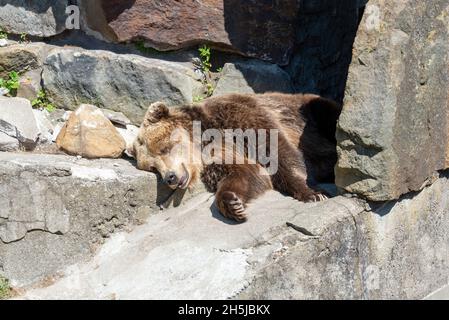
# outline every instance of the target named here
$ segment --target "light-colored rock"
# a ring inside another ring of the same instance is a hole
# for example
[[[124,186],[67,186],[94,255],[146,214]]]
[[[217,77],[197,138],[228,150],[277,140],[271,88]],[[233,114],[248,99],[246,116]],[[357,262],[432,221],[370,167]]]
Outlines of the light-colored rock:
[[[14,151],[19,149],[20,147],[20,145],[19,140],[8,135],[2,132],[0,132],[0,150],[3,151]]]
[[[33,111],[37,124],[40,133],[39,136],[39,144],[47,144],[52,143],[53,137],[55,130],[53,125],[49,118],[49,112],[45,110],[43,110],[33,109]]]
[[[23,149],[31,150],[36,146],[39,135],[39,131],[30,101],[22,98],[15,98],[1,97],[0,95],[0,133],[8,136],[12,139],[5,139],[10,142],[6,145],[14,144],[13,139],[15,139],[19,142],[19,146],[25,148]],[[11,147],[7,147],[4,149],[0,149],[0,151],[11,151]]]
[[[80,159],[62,155],[47,155],[23,153],[0,153],[0,263],[2,267],[0,273],[19,285],[24,285],[54,274],[60,269],[90,256],[94,248],[113,232],[142,223],[142,219],[161,212],[157,199],[167,197],[169,191],[158,184],[156,175],[136,169],[129,161],[105,159],[95,160]],[[198,192],[184,194],[187,199]]]
[[[101,110],[105,116],[107,118],[114,124],[120,125],[126,127],[127,125],[131,125],[131,121],[121,112],[117,112],[106,109],[101,109]]]
[[[223,68],[222,75],[219,80],[214,91],[214,96],[231,93],[264,93],[269,91],[274,92],[292,93],[293,89],[290,80],[290,76],[277,65],[254,60],[245,62],[229,63],[225,64]]]
[[[81,105],[76,111],[72,113],[64,126],[61,130],[56,140],[57,145],[66,152],[73,155],[79,155],[88,158],[119,158],[125,149],[126,145],[124,140],[109,120],[104,115],[100,109],[91,105]]]
[[[53,53],[46,59],[43,75],[43,85],[47,93],[48,98],[55,104],[73,110],[83,103],[90,103],[100,107],[123,113],[127,117],[136,125],[140,125],[144,114],[151,103],[158,101],[164,101],[170,105],[176,105],[192,101],[194,95],[201,87],[201,83],[195,80],[194,71],[179,63],[145,58],[133,55],[120,55],[104,51],[84,51],[64,49]]]
[[[138,127],[131,125],[127,125],[126,128],[116,127],[116,128],[122,137],[125,141],[126,145],[125,154],[130,157],[133,157],[133,153],[131,151],[133,148],[134,141],[135,141],[138,135],[139,129]]]
[[[41,83],[41,77],[42,69],[38,69],[29,71],[24,74],[20,77],[20,86],[17,92],[17,97],[22,97],[32,101],[37,98],[38,94],[42,88]]]
[[[66,9],[69,4],[69,0],[42,0],[38,1],[18,0],[0,0],[0,25],[6,32],[20,35],[23,33],[34,36],[43,37],[48,37],[56,35],[60,33],[66,29],[65,24],[67,16],[65,13]]]
[[[339,121],[337,133],[339,159],[336,169],[336,182],[338,186],[349,192],[358,194],[371,200],[380,201],[395,199],[406,193],[419,190],[433,181],[436,172],[449,167],[449,132],[449,85],[449,4],[446,0],[426,1],[411,0],[397,1],[371,0],[368,4],[355,41],[352,62],[350,66],[343,111]]]
[[[305,204],[271,191],[249,206],[250,217],[247,223],[235,224],[222,218],[212,207],[213,199],[206,194],[187,202],[183,207],[168,210],[164,214],[150,216],[145,224],[128,233],[117,233],[105,244],[91,261],[74,265],[65,270],[61,279],[48,287],[29,290],[22,298],[31,299],[225,299],[233,298],[248,299],[421,299],[448,283],[449,265],[449,180],[447,174],[414,197],[406,197],[396,202],[370,206],[356,199],[337,197],[324,202]]]
[[[0,47],[6,47],[8,44],[8,40],[3,38],[1,39],[0,40]]]

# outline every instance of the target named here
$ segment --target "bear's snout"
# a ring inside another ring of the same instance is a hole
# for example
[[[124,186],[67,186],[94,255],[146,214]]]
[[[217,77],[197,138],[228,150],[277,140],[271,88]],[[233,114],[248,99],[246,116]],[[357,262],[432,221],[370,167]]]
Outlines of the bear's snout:
[[[179,178],[177,176],[175,172],[171,171],[169,172],[167,172],[164,178],[164,182],[168,185],[170,186],[174,186],[178,184]]]

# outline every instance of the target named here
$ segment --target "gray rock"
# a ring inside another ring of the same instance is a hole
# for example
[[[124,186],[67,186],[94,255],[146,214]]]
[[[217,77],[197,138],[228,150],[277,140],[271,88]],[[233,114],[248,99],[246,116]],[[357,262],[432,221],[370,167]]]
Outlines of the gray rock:
[[[337,135],[339,159],[336,169],[336,182],[339,187],[374,201],[397,199],[401,195],[411,191],[417,191],[432,182],[436,171],[449,167],[448,128],[449,74],[449,19],[449,4],[444,0],[428,2],[412,0],[398,2],[386,2],[374,0],[369,2],[359,29],[354,46],[354,56],[350,68],[343,111],[339,122]]]
[[[20,148],[20,144],[18,140],[2,132],[0,132],[0,150],[3,151],[14,151],[19,149]]]
[[[106,118],[107,118],[114,124],[116,124],[127,127],[126,126],[131,124],[131,122],[124,114],[120,112],[116,112],[106,109],[102,109],[102,111]]]
[[[222,75],[219,80],[214,91],[214,96],[231,93],[263,93],[269,91],[275,91],[279,92],[292,93],[293,91],[289,75],[278,66],[277,65],[254,60],[244,62],[230,63],[225,64],[223,68]]]
[[[43,110],[33,109],[33,111],[37,124],[40,133],[39,135],[39,139],[38,143],[41,144],[48,144],[52,143],[52,140],[55,129],[52,123],[49,118],[49,112],[45,110]]]
[[[42,69],[38,69],[29,71],[24,74],[20,76],[20,86],[17,92],[17,97],[21,97],[32,101],[37,98],[39,92],[42,88],[41,84],[41,80]]]
[[[81,104],[88,103],[117,112],[121,112],[135,124],[139,126],[145,112],[151,103],[162,100],[169,104],[175,105],[192,101],[193,93],[200,90],[201,84],[195,80],[193,71],[178,63],[140,57],[133,55],[120,55],[104,51],[90,51],[70,50],[66,49],[52,53],[45,62],[43,76],[43,85],[50,100],[56,105],[73,110]]]
[[[125,128],[121,127],[116,127],[117,130],[122,137],[125,141],[126,145],[125,154],[130,157],[134,157],[131,151],[133,148],[134,141],[135,141],[138,135],[139,129],[137,126],[129,125],[128,124]]]
[[[247,223],[235,224],[222,218],[212,207],[213,199],[206,194],[193,199],[180,208],[170,209],[162,215],[150,215],[145,224],[128,233],[118,233],[106,242],[92,260],[77,264],[66,269],[59,280],[47,287],[29,290],[22,298],[31,299],[227,299],[419,299],[447,284],[449,269],[449,181],[447,174],[414,197],[405,197],[399,201],[393,201],[386,205],[370,206],[356,199],[338,197],[319,203],[305,204],[271,191],[249,206],[250,217]]]
[[[0,97],[0,133],[7,135],[11,138],[18,140],[21,147],[30,150],[35,147],[39,136],[39,131],[30,101],[22,98],[12,98]],[[8,146],[4,151],[11,151]]]
[[[21,284],[26,284],[53,274],[60,269],[89,256],[94,248],[112,233],[125,228],[131,228],[133,224],[140,224],[144,218],[162,212],[157,204],[159,198],[167,198],[168,191],[159,185],[156,175],[136,169],[128,160],[88,160],[59,155],[45,155],[22,153],[0,153],[0,256],[1,274]],[[190,198],[191,194],[186,194],[185,199]]]
[[[32,36],[47,37],[57,35],[65,30],[65,22],[67,17],[65,13],[66,9],[69,4],[69,0],[42,0],[38,1],[16,0],[0,0],[0,26],[9,33],[18,34],[25,33]]]

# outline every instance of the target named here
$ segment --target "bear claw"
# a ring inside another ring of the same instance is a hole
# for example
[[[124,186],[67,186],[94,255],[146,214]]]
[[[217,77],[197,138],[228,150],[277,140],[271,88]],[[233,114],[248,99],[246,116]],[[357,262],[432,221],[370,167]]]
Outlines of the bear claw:
[[[227,191],[222,193],[222,200],[224,207],[222,212],[224,216],[228,218],[233,219],[239,222],[243,222],[247,220],[247,216],[246,214],[244,205],[240,198],[233,192]]]

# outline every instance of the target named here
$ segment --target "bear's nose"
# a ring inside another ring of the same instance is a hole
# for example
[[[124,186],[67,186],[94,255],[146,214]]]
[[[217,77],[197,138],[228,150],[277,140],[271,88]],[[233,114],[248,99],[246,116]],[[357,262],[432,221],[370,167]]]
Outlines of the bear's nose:
[[[178,179],[175,173],[171,171],[166,174],[164,180],[166,184],[171,185],[176,185],[178,183]]]

